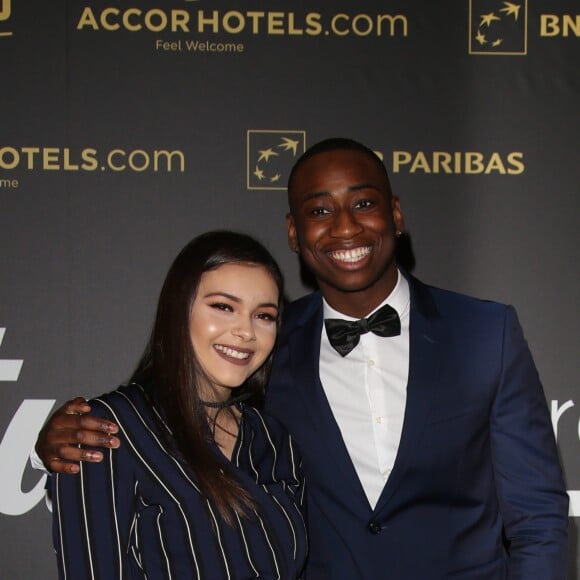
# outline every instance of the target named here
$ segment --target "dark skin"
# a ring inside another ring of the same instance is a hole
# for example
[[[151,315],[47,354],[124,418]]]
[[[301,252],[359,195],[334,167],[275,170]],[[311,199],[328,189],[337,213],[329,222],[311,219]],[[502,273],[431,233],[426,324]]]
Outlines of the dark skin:
[[[287,217],[289,248],[300,253],[305,263],[314,275],[324,297],[333,308],[347,315],[358,318],[364,317],[381,304],[394,288],[398,277],[395,259],[395,234],[405,228],[398,198],[392,195],[387,179],[375,161],[360,151],[336,150],[321,153],[304,162],[295,173],[289,193],[290,212]]]
[[[333,308],[349,316],[361,318],[367,315],[383,302],[396,285],[398,273],[395,258],[396,233],[406,229],[398,197],[392,195],[386,175],[371,157],[359,150],[333,150],[319,153],[304,162],[295,172],[288,195],[290,210],[287,216],[288,240],[291,249],[300,253],[305,263],[314,275],[325,299]],[[99,462],[103,457],[102,452],[81,448],[77,444],[115,449],[121,442],[113,435],[118,429],[116,425],[106,420],[82,415],[91,409],[81,397],[68,401],[51,417],[39,435],[36,450],[50,471],[65,473],[79,472],[78,461]]]
[[[102,452],[77,446],[78,444],[97,447],[116,448],[120,445],[119,439],[112,435],[118,432],[118,426],[106,420],[83,414],[90,412],[90,407],[84,398],[78,397],[67,402],[54,413],[39,434],[35,448],[45,465],[50,471],[62,473],[79,473],[78,461],[99,462],[104,458]]]

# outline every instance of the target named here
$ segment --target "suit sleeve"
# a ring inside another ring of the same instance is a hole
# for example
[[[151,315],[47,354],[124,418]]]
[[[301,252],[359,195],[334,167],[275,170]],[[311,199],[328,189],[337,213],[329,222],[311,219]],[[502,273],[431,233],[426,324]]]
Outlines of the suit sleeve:
[[[53,503],[53,541],[56,553],[59,575],[61,579],[106,579],[130,578],[127,546],[134,509],[134,484],[130,458],[127,453],[128,446],[123,440],[121,427],[119,434],[122,446],[117,450],[104,450],[104,460],[99,463],[81,463],[81,472],[76,475],[59,474],[51,476],[51,487]],[[91,414],[109,419],[119,423],[119,418],[106,411],[103,406],[93,401]]]
[[[509,580],[564,580],[566,576],[568,514],[568,498],[564,484],[551,423],[541,383],[514,309],[509,307],[506,312],[504,332],[502,368],[498,393],[493,406],[491,424],[491,443],[496,485],[509,553]]]

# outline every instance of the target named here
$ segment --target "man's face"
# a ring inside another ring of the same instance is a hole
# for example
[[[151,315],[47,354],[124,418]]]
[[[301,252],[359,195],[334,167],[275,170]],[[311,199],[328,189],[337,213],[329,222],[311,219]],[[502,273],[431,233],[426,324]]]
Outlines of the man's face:
[[[303,163],[294,175],[289,193],[290,211],[287,217],[289,245],[291,249],[299,251],[305,263],[314,275],[326,300],[339,311],[354,316],[364,316],[384,300],[395,285],[397,277],[394,255],[396,230],[405,229],[398,199],[392,196],[387,180],[375,161],[362,152],[355,150],[335,150],[318,154]]]

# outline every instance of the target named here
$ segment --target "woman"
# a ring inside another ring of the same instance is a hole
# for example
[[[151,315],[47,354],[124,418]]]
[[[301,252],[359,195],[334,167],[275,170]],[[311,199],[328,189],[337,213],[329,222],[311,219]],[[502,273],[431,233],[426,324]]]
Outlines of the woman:
[[[253,405],[259,405],[264,391],[281,313],[282,279],[278,266],[265,248],[246,235],[229,232],[211,232],[194,239],[178,254],[163,284],[150,342],[129,384],[91,401],[92,414],[115,421],[119,425],[120,449],[107,452],[102,463],[82,464],[80,477],[52,476],[53,534],[61,578],[110,580],[116,578],[179,579],[298,578],[306,556],[306,537],[302,511],[304,489],[299,460],[291,438],[276,421],[259,413]]]

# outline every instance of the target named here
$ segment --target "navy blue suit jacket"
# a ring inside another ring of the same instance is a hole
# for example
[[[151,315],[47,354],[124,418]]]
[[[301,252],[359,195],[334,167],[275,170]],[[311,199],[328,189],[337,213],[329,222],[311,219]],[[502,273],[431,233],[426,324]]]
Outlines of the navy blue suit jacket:
[[[374,510],[370,507],[320,383],[318,365],[322,324],[322,299],[318,292],[292,303],[286,312],[267,398],[267,409],[286,425],[301,449],[307,482],[310,551],[306,580],[428,580],[451,579],[474,580],[563,580],[566,574],[568,502],[544,394],[514,308],[429,287],[411,277],[410,364],[403,430],[395,465]]]

